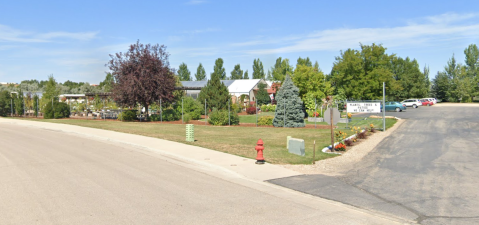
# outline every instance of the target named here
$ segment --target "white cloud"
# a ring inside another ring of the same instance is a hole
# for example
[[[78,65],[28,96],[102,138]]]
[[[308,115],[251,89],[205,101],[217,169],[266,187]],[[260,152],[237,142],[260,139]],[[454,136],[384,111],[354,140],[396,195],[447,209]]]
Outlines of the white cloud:
[[[52,42],[53,40],[70,39],[86,41],[93,39],[97,36],[98,32],[63,32],[65,31],[42,33],[37,33],[18,30],[5,25],[0,24],[0,42],[14,42],[31,43]]]
[[[445,13],[440,15],[434,16],[426,17],[426,21],[427,20],[433,23],[440,24],[448,24],[450,23],[462,21],[474,18],[479,16],[479,14],[475,13],[462,14],[450,13]]]
[[[473,39],[479,37],[479,22],[464,24],[451,24],[455,22],[469,20],[478,16],[475,14],[471,14],[461,15],[448,13],[432,17],[427,17],[427,22],[420,24],[409,24],[405,26],[378,28],[345,28],[316,31],[306,35],[301,38],[295,37],[287,39],[282,39],[282,47],[247,50],[246,52],[250,54],[274,54],[298,52],[323,51],[337,51],[341,49],[357,47],[360,42],[365,44],[374,43],[383,44],[387,47],[396,47],[418,45],[424,44],[431,45],[437,44],[445,40],[460,39]],[[261,40],[255,40],[243,43],[237,43],[236,45],[240,46],[268,44]]]
[[[51,61],[55,63],[55,64],[67,66],[84,66],[95,65],[99,65],[103,66],[106,62],[105,60],[94,58],[77,58],[73,59],[69,58],[70,59],[59,59],[49,60]]]
[[[99,32],[80,32],[76,33],[66,32],[48,32],[50,33],[39,34],[35,36],[38,37],[38,38],[47,40],[54,39],[63,38],[74,39],[78,40],[87,41],[92,39],[95,38],[98,33]]]
[[[28,32],[26,32],[14,29],[10,27],[3,25],[0,24],[0,42],[47,42],[44,40],[40,39],[31,37],[32,33]]]

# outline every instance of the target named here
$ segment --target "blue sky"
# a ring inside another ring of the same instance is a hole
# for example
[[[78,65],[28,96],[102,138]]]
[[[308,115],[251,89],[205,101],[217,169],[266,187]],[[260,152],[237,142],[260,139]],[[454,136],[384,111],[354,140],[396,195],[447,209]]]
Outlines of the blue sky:
[[[428,65],[431,70],[431,80],[444,66],[454,53],[459,63],[464,61],[464,49],[470,44],[479,44],[479,1],[373,1],[250,1],[246,0],[238,1],[188,0],[180,1],[14,1],[1,0],[0,5],[0,82],[18,82],[29,79],[46,80],[51,73],[60,82],[69,81],[98,83],[104,79],[109,54],[123,52],[138,39],[143,43],[166,44],[171,66],[176,68],[185,61],[193,76],[199,63],[203,64],[208,75],[213,71],[214,61],[221,56],[228,75],[238,62],[243,70],[248,70],[251,78],[253,59],[260,58],[267,72],[277,57],[288,58],[294,67],[298,57],[309,57],[313,62],[317,60],[324,73],[330,72],[336,56],[348,48],[359,49],[359,43],[368,45],[373,43],[382,44],[388,49],[387,53],[417,59],[421,67]]]

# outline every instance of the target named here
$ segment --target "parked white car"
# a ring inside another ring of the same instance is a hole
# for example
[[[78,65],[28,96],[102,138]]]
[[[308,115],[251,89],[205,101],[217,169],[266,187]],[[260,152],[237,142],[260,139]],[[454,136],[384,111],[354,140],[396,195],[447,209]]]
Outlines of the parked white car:
[[[437,104],[437,99],[435,98],[427,97],[429,98],[425,98],[431,101],[435,104]]]
[[[418,99],[408,99],[401,102],[401,103],[408,107],[418,108],[418,107],[422,105],[422,102]]]

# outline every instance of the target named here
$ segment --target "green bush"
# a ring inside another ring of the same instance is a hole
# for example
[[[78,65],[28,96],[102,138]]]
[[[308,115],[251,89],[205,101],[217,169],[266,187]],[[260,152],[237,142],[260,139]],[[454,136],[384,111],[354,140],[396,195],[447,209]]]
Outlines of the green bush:
[[[262,105],[260,108],[262,112],[268,112],[269,110],[267,109],[269,109],[267,105]]]
[[[6,90],[5,90],[1,92],[0,93],[0,116],[2,116],[4,117],[10,114],[11,112],[11,100],[10,92]]]
[[[261,111],[264,112],[275,112],[276,109],[276,105],[273,105],[269,104],[267,105],[262,105],[261,107]]]
[[[159,114],[153,114],[150,116],[150,120],[153,121],[161,121],[161,118]]]
[[[276,110],[276,105],[267,105],[268,107],[268,111],[271,112],[275,112]]]
[[[53,103],[53,107],[52,109],[52,104],[46,104],[46,105],[43,110],[45,119],[51,119],[56,118],[54,119],[65,118],[69,118],[70,114],[70,110],[69,106],[65,103],[61,102],[55,102]]]
[[[162,115],[163,121],[176,121],[180,119],[181,119],[181,105],[180,108],[180,112],[174,109],[169,109],[163,110]]]
[[[199,102],[191,97],[185,97],[184,100],[184,114],[189,114],[191,118],[191,119],[196,120],[200,119],[202,114],[204,114],[204,105]]]
[[[219,126],[224,125],[228,125],[229,123],[228,110],[218,110],[214,109],[209,115],[208,123]],[[239,116],[235,113],[231,113],[230,121],[231,125],[239,125]]]
[[[138,110],[126,110],[122,112],[118,115],[118,120],[125,121],[133,121],[137,119],[136,111]]]
[[[183,120],[186,124],[187,123],[192,119],[192,116],[188,113],[186,114],[184,114],[183,116]]]
[[[232,104],[231,107],[231,112],[240,113],[242,110],[241,105],[240,107],[239,103],[235,103],[237,104]]]
[[[263,116],[259,118],[258,121],[258,125],[273,125],[273,121],[274,117],[272,116]]]

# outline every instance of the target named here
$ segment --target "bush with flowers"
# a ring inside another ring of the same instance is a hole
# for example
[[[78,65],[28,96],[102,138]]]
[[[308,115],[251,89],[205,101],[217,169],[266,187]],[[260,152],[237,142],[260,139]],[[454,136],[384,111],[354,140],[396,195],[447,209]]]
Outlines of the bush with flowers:
[[[374,129],[374,124],[370,124],[370,132],[375,133],[376,131],[375,127]]]
[[[351,113],[347,113],[347,118],[350,119],[352,118],[352,114]]]
[[[340,144],[335,145],[334,149],[336,150],[334,151],[345,151],[346,150],[346,146],[342,143],[338,143]]]
[[[346,133],[341,131],[336,131],[338,132],[335,132],[336,141],[339,142],[345,139],[347,135]]]

